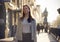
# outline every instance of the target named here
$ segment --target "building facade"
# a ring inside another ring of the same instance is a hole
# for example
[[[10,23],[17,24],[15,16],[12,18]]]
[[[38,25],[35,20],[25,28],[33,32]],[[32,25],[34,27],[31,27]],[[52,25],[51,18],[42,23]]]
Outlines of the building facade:
[[[6,26],[5,33],[5,37],[9,37],[14,36],[16,31],[18,19],[18,17],[21,12],[21,6],[19,4],[19,0],[10,0],[10,2],[5,3],[6,11]],[[19,6],[20,6],[20,7],[19,8]]]
[[[43,20],[43,24],[44,26],[48,26],[48,21],[47,20],[48,12],[46,7],[43,13],[42,12]]]

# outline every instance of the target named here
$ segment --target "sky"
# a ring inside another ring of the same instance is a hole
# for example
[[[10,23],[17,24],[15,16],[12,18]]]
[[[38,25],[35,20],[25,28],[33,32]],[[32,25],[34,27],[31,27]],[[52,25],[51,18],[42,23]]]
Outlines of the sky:
[[[36,0],[36,4],[40,5],[40,9],[42,13],[46,7],[47,8],[48,14],[48,22],[50,22],[50,23],[54,21],[54,19],[55,21],[58,15],[59,15],[57,11],[58,8],[60,8],[60,3],[59,5],[60,1],[60,0]]]

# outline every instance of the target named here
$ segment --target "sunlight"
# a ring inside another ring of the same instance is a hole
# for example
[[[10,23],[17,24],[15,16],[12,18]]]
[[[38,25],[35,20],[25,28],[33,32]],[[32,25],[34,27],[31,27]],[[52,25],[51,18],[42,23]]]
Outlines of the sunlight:
[[[48,22],[53,22],[55,19],[56,21],[56,19],[58,15],[58,14],[57,10],[60,6],[59,2],[60,0],[36,0],[36,4],[38,4],[42,7],[39,7],[42,9],[40,9],[42,13],[46,7],[47,8],[48,14]]]
[[[47,33],[39,33],[41,34],[37,35],[37,42],[50,42],[50,40]]]

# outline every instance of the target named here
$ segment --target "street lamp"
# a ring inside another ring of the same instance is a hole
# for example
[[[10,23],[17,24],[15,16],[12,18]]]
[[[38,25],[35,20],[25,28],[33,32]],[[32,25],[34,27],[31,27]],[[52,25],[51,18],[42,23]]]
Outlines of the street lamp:
[[[60,15],[60,8],[57,9],[57,10]]]

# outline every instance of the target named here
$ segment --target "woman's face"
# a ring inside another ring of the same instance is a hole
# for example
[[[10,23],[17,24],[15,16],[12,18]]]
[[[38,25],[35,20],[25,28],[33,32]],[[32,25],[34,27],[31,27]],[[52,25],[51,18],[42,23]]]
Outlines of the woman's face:
[[[25,15],[25,16],[29,15],[29,11],[30,11],[28,7],[29,6],[25,6],[23,7],[23,11]]]

